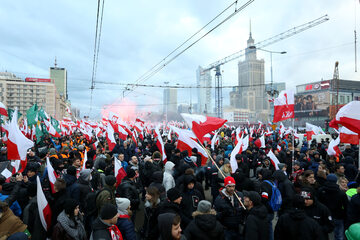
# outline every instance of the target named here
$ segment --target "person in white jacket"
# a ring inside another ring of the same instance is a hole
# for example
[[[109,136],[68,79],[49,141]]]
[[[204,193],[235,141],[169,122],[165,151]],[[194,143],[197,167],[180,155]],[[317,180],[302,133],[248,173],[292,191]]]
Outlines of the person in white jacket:
[[[165,170],[163,174],[163,186],[164,186],[166,191],[168,191],[170,189],[175,187],[175,182],[174,178],[172,174],[173,174],[175,164],[173,162],[169,161],[167,161],[164,168]]]

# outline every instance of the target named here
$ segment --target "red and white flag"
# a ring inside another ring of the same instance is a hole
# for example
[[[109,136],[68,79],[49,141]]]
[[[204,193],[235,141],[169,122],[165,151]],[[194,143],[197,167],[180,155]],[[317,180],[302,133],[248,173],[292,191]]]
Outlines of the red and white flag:
[[[359,144],[359,135],[356,133],[343,126],[339,128],[340,136],[340,142],[343,143],[347,143],[356,145]]]
[[[249,142],[249,135],[246,136],[246,137],[239,139],[239,140],[235,147],[231,153],[230,158],[230,164],[232,169],[232,173],[233,173],[237,170],[238,166],[237,162],[235,157],[236,157],[237,154],[241,154],[242,152],[247,150]]]
[[[69,106],[66,106],[66,110],[69,115],[72,115],[71,110]]]
[[[219,131],[216,131],[215,134],[212,139],[211,144],[211,149],[214,150],[215,150],[215,144],[218,139],[218,135]]]
[[[114,136],[114,130],[112,126],[110,125],[112,124],[108,124],[106,130],[106,138],[109,148],[109,149],[111,152],[114,148],[116,144],[116,142]]]
[[[332,120],[330,126],[332,127],[335,125],[340,124],[344,126],[354,132],[360,134],[360,110],[359,112],[360,106],[360,101],[352,101],[344,106],[340,108],[340,109],[336,115],[336,119]]]
[[[342,153],[341,152],[338,146],[340,143],[340,136],[338,136],[336,140],[332,139],[330,143],[329,144],[327,151],[327,154],[330,156],[338,156]]]
[[[49,161],[49,157],[47,157],[46,160],[47,165],[46,166],[49,180],[51,187],[52,192],[54,195],[55,191],[54,185],[57,178],[57,175],[54,169],[51,164],[50,159]]]
[[[201,157],[201,165],[205,165],[208,158],[208,155],[206,151],[200,146],[196,140],[196,137],[192,131],[178,128],[171,125],[171,129],[178,135],[177,145],[176,146],[180,151],[184,151],[187,150],[190,157],[193,148],[196,148]]]
[[[320,134],[320,131],[318,126],[313,125],[309,123],[306,123],[306,129],[307,137],[307,141],[311,141],[313,135],[317,135]]]
[[[115,157],[114,158],[114,171],[117,183],[116,182],[116,187],[120,184],[123,178],[127,175],[126,172],[123,167],[120,160]]]
[[[184,119],[187,124],[192,130],[197,138],[198,138],[201,142],[204,135],[218,129],[225,124],[226,120],[219,118],[200,115],[182,113],[181,115]]]
[[[37,183],[37,201],[39,214],[42,225],[46,231],[49,230],[49,229],[51,225],[51,217],[52,215],[50,207],[47,201],[43,192],[39,177],[38,175],[36,179]]]
[[[6,108],[4,104],[0,102],[0,115],[7,116],[8,116],[8,114]]]
[[[166,163],[167,159],[164,147],[164,144],[158,127],[155,128],[155,133],[154,137],[157,138],[156,145],[157,146],[159,150],[162,155],[162,160],[164,164]]]
[[[55,129],[50,122],[44,119],[43,121],[44,121],[46,128],[48,132],[52,137],[56,137],[58,138],[62,137],[60,135]]]
[[[276,122],[283,121],[290,118],[294,118],[294,92],[291,90],[285,90],[280,92],[279,96],[274,100],[274,117],[273,122]]]
[[[271,148],[267,155],[270,159],[271,161],[271,163],[275,168],[277,170],[279,169],[278,164],[280,163],[276,156],[275,155],[272,151]]]
[[[137,117],[135,121],[138,122],[143,123],[141,124],[145,124],[145,120],[141,119],[143,118]]]
[[[8,126],[8,139],[7,144],[8,152],[7,154],[8,160],[21,160],[21,170],[22,172],[25,168],[27,163],[26,158],[28,149],[33,147],[34,145],[33,141],[29,139],[21,132],[17,123],[17,117],[18,113],[17,109],[13,112],[13,116],[11,121],[9,125]]]
[[[87,154],[87,150],[85,148],[84,156],[83,165],[82,166],[82,170],[85,169],[86,169],[86,163],[88,160]]]
[[[263,148],[267,147],[265,145],[265,138],[263,134],[261,137],[257,139],[254,143],[258,148]]]

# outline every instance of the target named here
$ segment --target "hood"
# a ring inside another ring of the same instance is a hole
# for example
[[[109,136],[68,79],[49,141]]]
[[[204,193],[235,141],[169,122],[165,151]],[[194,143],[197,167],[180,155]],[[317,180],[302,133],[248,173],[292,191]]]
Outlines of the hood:
[[[354,159],[350,156],[346,156],[345,159],[345,163],[348,164],[354,164]]]
[[[183,180],[184,184],[185,189],[187,185],[192,182],[195,184],[196,182],[195,177],[192,175],[185,175],[184,178],[184,182]]]
[[[173,170],[173,169],[175,165],[173,162],[169,161],[167,161],[164,168],[165,168],[165,172],[172,174]]]
[[[232,145],[228,145],[227,147],[227,151],[232,151],[233,150],[233,146]]]
[[[276,170],[273,174],[273,178],[279,182],[280,184],[280,182],[284,182],[286,179],[287,178],[285,174],[282,170]]]
[[[65,179],[66,185],[67,186],[69,186],[75,183],[77,179],[75,178],[77,177],[67,174],[66,173],[63,177],[64,181]]]
[[[16,183],[11,182],[9,183],[5,183],[2,185],[2,189],[1,193],[4,195],[10,195],[14,188],[16,184]]]
[[[157,171],[153,172],[153,173],[151,178],[153,182],[158,183],[162,183],[163,181],[163,175],[162,171]]]
[[[171,233],[173,220],[176,215],[173,213],[163,213],[165,214],[160,214],[158,217],[158,225],[160,233],[161,239],[165,240],[170,239],[172,239],[172,235]]]
[[[263,168],[262,170],[261,168],[260,174],[262,175],[262,179],[265,180],[267,180],[271,179],[272,175],[272,171],[268,169]]]
[[[220,154],[217,155],[215,160],[217,164],[218,164],[218,163],[222,158],[223,160],[223,156]]]
[[[324,190],[327,192],[337,192],[339,190],[339,186],[337,184],[332,182],[326,181],[324,185]]]
[[[197,215],[194,219],[195,223],[199,228],[205,232],[208,232],[214,230],[216,226],[216,215],[208,214],[203,214],[201,215]]]
[[[262,219],[266,218],[267,214],[267,208],[263,205],[262,204],[260,205],[254,206],[253,208],[249,210],[249,215],[254,215]]]
[[[289,214],[292,219],[296,221],[298,221],[303,220],[306,216],[305,212],[303,211],[305,210],[299,209],[294,209],[290,210]]]

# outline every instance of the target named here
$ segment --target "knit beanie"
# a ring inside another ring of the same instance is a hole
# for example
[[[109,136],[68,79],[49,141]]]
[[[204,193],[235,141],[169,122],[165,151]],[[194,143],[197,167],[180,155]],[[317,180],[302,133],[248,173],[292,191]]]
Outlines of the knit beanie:
[[[105,181],[106,185],[111,186],[112,186],[116,183],[116,179],[115,176],[111,175],[109,175],[105,177]]]
[[[100,218],[103,220],[107,220],[111,219],[118,214],[117,207],[114,205],[109,203],[105,203],[107,204],[103,205],[100,211]]]
[[[326,177],[327,181],[335,183],[337,182],[337,176],[334,174],[331,174],[327,175],[327,179]]]
[[[75,213],[74,212],[75,208],[79,205],[77,201],[74,199],[68,198],[70,199],[66,199],[64,203],[64,209],[65,213],[71,216]]]
[[[198,212],[205,213],[209,213],[211,209],[211,203],[209,201],[205,200],[201,200],[198,205],[197,210]]]
[[[127,210],[130,205],[130,200],[126,198],[116,198],[116,200],[117,210],[120,215],[126,215],[128,214]]]
[[[176,188],[172,188],[168,190],[167,193],[167,198],[172,202],[180,197],[181,197],[181,192]]]

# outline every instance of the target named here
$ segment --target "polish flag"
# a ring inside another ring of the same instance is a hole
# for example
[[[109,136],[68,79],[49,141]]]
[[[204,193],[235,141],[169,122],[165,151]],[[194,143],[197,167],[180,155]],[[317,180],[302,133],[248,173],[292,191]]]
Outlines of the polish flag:
[[[58,177],[54,169],[51,164],[50,159],[49,161],[49,157],[46,158],[47,167],[46,165],[49,180],[51,187],[51,188],[53,195],[55,192],[54,185],[57,178]]]
[[[269,131],[269,129],[267,129],[266,133],[265,131],[265,136],[271,136],[273,133],[273,131]]]
[[[330,143],[329,144],[327,151],[327,154],[330,156],[334,156],[332,155],[338,156],[342,153],[341,152],[338,146],[340,143],[340,136],[338,136],[336,140],[332,139]]]
[[[178,135],[178,138],[176,147],[181,151],[183,151],[187,150],[190,157],[193,148],[196,148],[201,157],[201,164],[202,166],[206,164],[208,158],[208,154],[207,153],[199,144],[196,140],[196,137],[192,131],[178,128],[177,127],[171,126],[172,130]]]
[[[50,228],[51,222],[51,215],[52,215],[50,207],[47,201],[43,192],[39,177],[38,175],[36,179],[37,183],[37,201],[39,214],[41,221],[42,225],[46,231]]]
[[[336,115],[336,118],[332,121],[331,122],[331,126],[334,125],[340,124],[345,127],[354,132],[360,134],[360,110],[359,112],[360,106],[360,101],[352,101],[344,106],[340,108],[340,109]]]
[[[202,139],[202,143],[204,144],[205,140],[209,145],[211,142],[211,136],[208,132],[207,135],[206,133]]]
[[[67,117],[63,117],[63,121],[70,122],[72,122],[71,118]]]
[[[214,150],[215,148],[215,144],[218,138],[218,135],[219,131],[216,131],[215,134],[212,139],[211,144],[211,149]]]
[[[17,109],[14,110],[12,119],[9,125],[8,126],[8,138],[7,145],[8,151],[7,156],[9,160],[21,160],[21,170],[22,172],[25,168],[27,163],[26,158],[28,149],[33,147],[34,145],[33,141],[32,141],[25,136],[24,135],[20,130],[17,123],[17,117],[18,113]]]
[[[127,175],[126,172],[122,166],[121,161],[115,157],[114,158],[114,171],[117,183],[116,182],[116,187],[120,184],[123,178]]]
[[[343,143],[347,143],[356,145],[359,144],[359,135],[356,133],[343,126],[339,128],[340,134],[340,142]]]
[[[258,148],[263,148],[267,147],[265,145],[265,138],[263,134],[261,137],[257,139],[254,143]]]
[[[158,127],[155,128],[155,133],[154,137],[157,138],[156,145],[157,146],[159,150],[162,155],[162,160],[164,164],[166,163],[167,159],[164,147],[164,144]]]
[[[280,145],[277,145],[277,150],[279,153],[282,149]]]
[[[171,141],[172,140],[171,137],[171,129],[170,129],[167,136],[167,139]]]
[[[138,122],[143,123],[141,124],[145,124],[145,120],[141,119],[143,118],[137,117],[135,121]]]
[[[111,126],[113,127],[114,131],[115,132],[119,134],[119,138],[125,141],[127,139],[128,135],[128,134],[121,125],[117,124],[114,124],[110,122]]]
[[[87,154],[87,150],[85,149],[84,155],[83,166],[82,164],[82,169],[86,169],[86,163],[88,160]]]
[[[320,133],[319,129],[320,128],[316,126],[309,123],[306,123],[306,129],[307,137],[307,141],[311,141],[313,135],[318,135]]]
[[[228,120],[226,120],[219,118],[200,115],[182,113],[181,115],[184,119],[187,124],[192,130],[198,139],[201,140],[206,133],[209,133],[218,129],[222,126],[224,125],[224,123]]]
[[[60,135],[55,129],[50,122],[44,119],[44,122],[46,126],[46,128],[48,132],[52,137],[56,137],[58,138],[62,137]]]
[[[274,117],[273,122],[277,122],[285,120],[290,118],[294,118],[294,92],[291,90],[285,90],[280,92],[279,96],[274,100]]]
[[[241,138],[238,142],[235,147],[231,153],[230,158],[230,162],[232,170],[232,174],[233,173],[237,170],[238,166],[237,162],[235,157],[236,157],[237,154],[241,154],[242,152],[247,150],[249,142],[249,136],[248,134],[245,138]]]
[[[8,118],[8,114],[6,108],[4,104],[0,102],[0,115],[7,116]]]
[[[112,126],[110,125],[112,124],[108,124],[106,130],[106,138],[109,148],[109,149],[111,152],[114,148],[116,144],[116,142],[114,136],[114,130]]]
[[[272,164],[275,168],[277,170],[279,170],[278,164],[280,163],[276,156],[275,155],[272,151],[271,148],[267,155],[270,159]]]
[[[66,106],[66,110],[69,115],[72,115],[71,110],[69,106]]]

